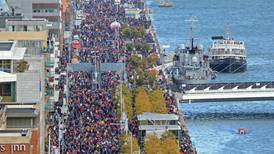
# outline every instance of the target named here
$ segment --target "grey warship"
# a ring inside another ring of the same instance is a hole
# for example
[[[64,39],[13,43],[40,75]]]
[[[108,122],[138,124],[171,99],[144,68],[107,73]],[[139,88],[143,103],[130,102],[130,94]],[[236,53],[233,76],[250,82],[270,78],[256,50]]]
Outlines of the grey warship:
[[[209,61],[209,56],[205,54],[204,55],[204,50],[202,45],[199,45],[194,43],[193,32],[193,23],[198,20],[191,19],[185,21],[190,22],[190,37],[188,45],[186,46],[183,44],[178,45],[175,54],[173,58],[173,67],[172,65],[171,70],[169,73],[171,74],[173,82],[176,84],[191,84],[204,83],[216,78],[216,73],[210,68]]]

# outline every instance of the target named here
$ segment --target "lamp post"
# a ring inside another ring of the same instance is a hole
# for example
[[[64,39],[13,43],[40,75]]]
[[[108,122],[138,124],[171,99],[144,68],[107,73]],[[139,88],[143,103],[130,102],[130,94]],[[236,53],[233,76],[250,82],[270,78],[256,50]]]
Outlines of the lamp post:
[[[119,10],[117,9],[119,9],[118,6],[120,5],[121,1],[122,0],[115,0],[114,2],[116,6],[116,12],[117,10],[116,15],[117,17],[118,15]]]
[[[117,49],[119,53],[120,48],[119,41],[119,31],[121,27],[121,24],[119,22],[115,21],[110,24],[111,29],[115,31],[115,38],[117,45]],[[123,80],[124,80],[122,77],[121,89],[120,93],[121,105],[121,114],[123,110],[123,105],[122,101],[123,103],[122,99],[123,101],[122,96],[122,88]],[[123,67],[123,72],[120,74],[123,74],[124,77],[124,71],[125,67]],[[115,2],[117,1],[121,1],[119,0],[115,0]]]

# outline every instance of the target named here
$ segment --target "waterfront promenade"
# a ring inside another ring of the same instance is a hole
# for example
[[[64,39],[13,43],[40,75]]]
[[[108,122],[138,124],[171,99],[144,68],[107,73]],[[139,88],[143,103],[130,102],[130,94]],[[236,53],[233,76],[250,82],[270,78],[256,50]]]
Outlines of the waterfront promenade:
[[[72,25],[72,37],[78,35],[80,38],[81,47],[76,49],[65,46],[64,50],[60,59],[59,69],[61,73],[66,75],[61,77],[59,82],[60,94],[59,102],[55,104],[56,113],[54,119],[55,126],[52,133],[52,142],[56,150],[62,153],[119,153],[119,138],[122,133],[117,110],[115,106],[113,88],[117,87],[122,80],[134,93],[138,84],[144,87],[162,87],[163,90],[167,91],[165,80],[153,81],[155,84],[145,83],[147,84],[140,84],[134,68],[129,65],[129,62],[134,53],[140,55],[145,59],[152,55],[159,55],[160,48],[153,30],[151,28],[150,21],[147,14],[141,12],[145,12],[144,2],[134,1],[133,6],[137,9],[141,10],[140,18],[136,19],[131,17],[126,17],[125,10],[122,4],[130,1],[125,0],[120,3],[109,0],[104,1],[98,0],[93,1],[81,1],[77,3],[73,1],[72,6],[74,12],[81,10],[85,16],[82,21],[80,26]],[[127,41],[117,31],[123,25],[133,28],[145,26],[146,34],[140,39],[136,39],[132,42],[140,44],[150,44],[150,54],[144,51],[145,48],[141,49],[136,48],[133,52],[124,48]],[[189,154],[195,151],[191,143],[183,118],[183,114],[180,113],[174,97],[167,92],[164,97],[169,113],[174,113],[180,115],[180,122],[182,130],[182,138],[180,148],[181,152]],[[103,63],[127,63],[126,72],[127,76],[121,75],[121,71],[97,72],[96,68]],[[88,63],[95,66],[95,72],[77,71],[67,71],[67,63],[75,63],[75,60],[77,64]],[[136,129],[137,129],[136,115],[133,115],[129,129],[132,133],[134,137],[138,136]],[[114,23],[116,27],[111,27]]]

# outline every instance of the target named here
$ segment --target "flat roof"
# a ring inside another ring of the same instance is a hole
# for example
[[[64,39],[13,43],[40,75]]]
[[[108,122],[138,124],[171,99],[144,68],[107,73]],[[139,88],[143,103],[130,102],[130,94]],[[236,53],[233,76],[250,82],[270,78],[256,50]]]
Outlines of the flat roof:
[[[142,114],[137,116],[138,118],[138,120],[178,120],[179,118],[177,115],[173,114],[165,114],[153,113],[149,112],[145,112]]]
[[[20,48],[16,47],[16,41],[0,41],[0,59],[3,60],[18,60],[23,59],[24,56],[26,51],[26,48]]]
[[[140,125],[139,128],[139,130],[153,131],[160,130],[181,130],[180,126],[178,125]]]
[[[30,19],[25,18],[21,19],[6,19],[6,21],[48,21],[46,19],[42,18],[34,18]]]
[[[16,82],[16,74],[7,73],[2,71],[0,71],[0,83],[9,82]]]

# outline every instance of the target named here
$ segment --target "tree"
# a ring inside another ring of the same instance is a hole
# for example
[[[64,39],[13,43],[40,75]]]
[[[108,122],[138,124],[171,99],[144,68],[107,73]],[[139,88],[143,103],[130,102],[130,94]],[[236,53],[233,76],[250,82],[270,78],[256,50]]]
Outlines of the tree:
[[[128,27],[126,27],[122,29],[122,33],[125,38],[130,38],[131,36],[131,29]]]
[[[128,119],[130,121],[132,120],[133,112],[133,97],[130,90],[129,89],[126,85],[123,85],[123,95],[124,105],[125,109],[124,109]]]
[[[158,72],[158,71],[154,69],[151,69],[147,71],[147,78],[149,82],[149,84],[153,85],[155,83]]]
[[[17,72],[20,72],[21,73],[26,71],[29,67],[29,65],[27,61],[22,60],[17,63],[17,67],[16,68]]]
[[[147,60],[149,63],[148,62],[149,67],[154,67],[152,66],[157,64],[158,57],[156,56],[158,55],[152,54],[148,56]]]
[[[134,45],[132,44],[126,44],[126,50],[129,51],[133,51]]]
[[[142,50],[148,52],[152,49],[151,48],[149,44],[145,44],[142,46]]]
[[[140,65],[142,61],[142,59],[136,55],[132,55],[134,56],[131,56],[129,60],[129,64],[131,64],[135,69],[140,66]]]
[[[169,113],[168,112],[168,108],[167,110],[166,104],[164,99],[162,90],[158,89],[155,89],[151,92],[150,97],[150,101],[153,107],[152,110],[152,112],[160,113],[165,114]]]
[[[133,114],[133,97],[130,90],[129,89],[126,85],[123,85],[122,94],[123,94],[122,99],[123,97],[123,103],[124,111],[126,114],[129,121],[131,121]],[[117,115],[120,119],[121,117],[121,92],[121,84],[117,86],[116,86],[114,90],[114,104],[116,109]]]
[[[162,150],[161,145],[161,140],[154,134],[152,135],[147,135],[145,139],[144,145],[144,149],[146,153],[147,154],[155,154],[162,153],[161,150]]]
[[[138,140],[134,137],[130,135],[122,134],[120,137],[120,153],[123,154],[130,154],[131,152],[131,140],[132,142],[132,152],[137,151],[139,151]]]
[[[150,103],[148,95],[146,91],[143,87],[138,87],[136,91],[136,95],[135,99],[136,105],[135,103],[136,111],[136,115],[139,115],[143,113],[144,112],[151,112],[152,106],[151,101]]]
[[[179,147],[176,140],[175,136],[170,132],[165,132],[161,137],[161,139],[158,138],[155,134],[151,135],[147,135],[146,139],[145,137],[144,149],[146,153],[147,154],[179,154]]]
[[[162,140],[161,144],[162,150],[163,153],[166,154],[179,154],[179,147],[177,141],[176,142],[176,137],[170,132],[166,131],[162,136],[161,140]]]

